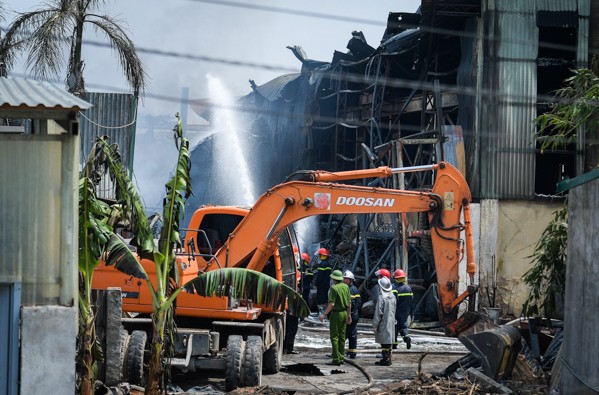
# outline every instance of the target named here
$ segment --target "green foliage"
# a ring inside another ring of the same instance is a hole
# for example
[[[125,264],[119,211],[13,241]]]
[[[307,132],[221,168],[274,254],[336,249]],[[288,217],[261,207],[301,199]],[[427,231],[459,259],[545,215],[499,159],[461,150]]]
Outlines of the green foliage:
[[[542,313],[546,318],[552,318],[556,311],[556,303],[559,299],[563,300],[565,293],[566,259],[567,251],[567,206],[562,209],[554,212],[554,217],[543,232],[535,247],[534,253],[528,258],[532,258],[533,267],[524,274],[523,279],[526,284],[531,287],[530,295],[523,306],[523,316],[537,316]]]
[[[547,137],[542,139],[541,150],[548,149],[558,149],[563,148],[569,143],[573,142],[580,128],[584,128],[593,135],[597,135],[599,128],[599,120],[597,116],[599,107],[599,79],[590,69],[574,69],[573,76],[565,80],[565,86],[556,91],[557,102],[550,111],[537,117],[538,137]]]
[[[291,288],[285,285],[280,283],[275,279],[256,271],[242,268],[224,268],[200,274],[197,278],[191,281],[189,285],[193,286],[194,291],[202,296],[227,296],[231,295],[235,298],[243,300],[251,300],[255,303],[271,306],[276,309],[284,310],[286,301],[288,301],[291,314],[301,317],[305,317],[310,313],[309,308],[304,299]]]
[[[138,56],[133,42],[129,38],[125,29],[120,26],[123,22],[106,15],[101,15],[101,8],[106,6],[106,0],[49,0],[33,11],[21,13],[9,26],[4,37],[0,42],[0,61],[10,70],[17,62],[17,56],[22,52],[27,51],[27,64],[34,76],[43,79],[56,78],[66,65],[68,70],[67,81],[69,91],[78,93],[84,91],[82,52],[83,34],[86,27],[92,27],[98,32],[103,33],[117,56],[123,73],[128,83],[135,92],[142,92],[145,88],[147,76],[142,63]],[[0,22],[4,11],[0,7]],[[68,52],[68,63],[64,58]]]

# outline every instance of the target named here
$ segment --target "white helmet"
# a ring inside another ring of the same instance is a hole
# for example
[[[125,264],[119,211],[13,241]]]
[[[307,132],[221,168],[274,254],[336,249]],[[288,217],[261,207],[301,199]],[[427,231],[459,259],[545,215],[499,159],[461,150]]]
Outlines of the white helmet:
[[[382,291],[387,292],[391,292],[392,290],[392,286],[390,281],[389,278],[382,276],[378,281],[378,283]]]
[[[349,270],[346,270],[343,274],[343,278],[347,278],[353,281],[355,280],[354,274]]]

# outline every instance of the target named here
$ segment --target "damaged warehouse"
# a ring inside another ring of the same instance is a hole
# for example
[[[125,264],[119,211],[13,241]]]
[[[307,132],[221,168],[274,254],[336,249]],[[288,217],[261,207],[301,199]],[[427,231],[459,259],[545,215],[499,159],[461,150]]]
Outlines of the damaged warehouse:
[[[379,45],[371,46],[361,32],[353,31],[345,52],[335,51],[331,62],[311,59],[299,46],[288,47],[301,63],[301,73],[283,75],[260,86],[251,80],[252,93],[239,100],[250,125],[246,137],[252,156],[261,158],[255,172],[263,177],[259,190],[264,191],[299,169],[338,171],[366,169],[381,166],[398,167],[423,166],[442,161],[450,162],[465,175],[474,197],[475,248],[478,266],[477,281],[480,285],[479,308],[493,308],[507,321],[519,317],[529,292],[521,277],[530,266],[532,250],[553,212],[563,206],[564,196],[557,193],[555,183],[581,174],[587,169],[584,137],[562,150],[541,150],[534,125],[536,117],[551,108],[552,94],[570,74],[573,67],[587,67],[596,28],[590,23],[591,1],[553,1],[523,3],[424,1],[417,13],[390,13],[385,33]],[[416,319],[425,327],[435,324],[438,316],[434,293],[435,272],[430,253],[430,233],[425,217],[413,214],[401,215],[363,214],[355,216],[323,216],[305,250],[313,243],[330,247],[340,268],[354,270],[357,279],[367,285],[377,267],[406,269],[416,294]],[[401,189],[425,190],[432,186],[432,177],[408,173],[377,181],[376,186]],[[467,274],[460,272],[460,291],[466,288]],[[204,156],[210,151],[200,144],[197,157]],[[187,206],[197,205],[192,198]]]
[[[589,2],[564,2],[562,11],[553,11],[552,1],[530,4],[462,3],[424,1],[418,13],[390,13],[385,34],[377,48],[370,46],[360,32],[353,32],[346,53],[336,51],[331,62],[311,60],[300,47],[289,47],[302,64],[302,73],[284,75],[260,86],[252,82],[253,92],[240,100],[251,125],[244,137],[251,151],[249,156],[261,158],[252,165],[261,178],[256,189],[264,191],[298,169],[319,169],[335,171],[371,168],[384,165],[394,167],[426,165],[444,160],[457,166],[466,177],[474,197],[473,216],[478,228],[476,246],[480,274],[478,279],[483,290],[497,289],[494,302],[482,294],[481,306],[501,308],[503,316],[517,317],[528,292],[520,277],[531,263],[528,258],[551,213],[564,203],[555,191],[555,182],[584,172],[584,150],[573,146],[566,150],[541,152],[535,139],[534,120],[543,110],[547,110],[551,92],[559,86],[574,64],[584,66],[588,62],[587,41]],[[434,277],[427,255],[427,229],[421,218],[395,218],[378,215],[364,215],[353,219],[337,217],[322,219],[322,231],[313,242],[327,242],[332,248],[342,241],[352,243],[351,267],[364,277],[378,265],[395,268],[395,256],[401,257],[400,264],[408,269],[411,282],[426,289]],[[431,178],[408,173],[380,182],[382,186],[421,190],[431,186]],[[210,151],[200,144],[197,155],[203,157]],[[203,197],[189,200],[188,207],[196,205]],[[526,228],[518,224],[517,218],[527,218]]]

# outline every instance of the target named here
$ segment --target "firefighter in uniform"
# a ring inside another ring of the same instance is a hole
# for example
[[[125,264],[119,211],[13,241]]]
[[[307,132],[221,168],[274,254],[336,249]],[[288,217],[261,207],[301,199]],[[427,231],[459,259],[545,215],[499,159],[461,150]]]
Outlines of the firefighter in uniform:
[[[330,285],[332,266],[330,260],[328,259],[329,253],[326,248],[320,248],[317,252],[319,259],[313,266],[316,270],[316,281],[315,279],[317,290],[317,302],[319,313],[320,315],[326,307],[328,300],[328,293]]]
[[[400,269],[394,271],[394,277],[393,292],[396,298],[396,322],[393,348],[396,349],[398,344],[398,335],[401,335],[405,343],[407,349],[411,349],[411,339],[408,334],[408,317],[412,315],[412,303],[413,293],[411,288],[406,281],[406,273]]]
[[[305,302],[310,306],[309,298],[313,280],[313,273],[312,269],[310,265],[310,255],[306,253],[301,253],[301,265],[300,269],[301,273],[300,291]]]
[[[396,299],[393,294],[391,281],[384,275],[378,281],[379,294],[374,313],[372,323],[375,336],[375,341],[381,345],[382,353],[382,359],[374,363],[377,365],[388,366],[392,365],[392,346],[395,324]]]
[[[350,290],[351,306],[351,324],[348,324],[346,330],[346,336],[349,341],[348,352],[350,359],[354,359],[357,354],[357,335],[358,333],[357,326],[359,319],[361,308],[361,296],[359,290],[354,284],[355,278],[353,274],[350,270],[346,270],[343,275],[343,282],[348,285]]]
[[[284,340],[283,345],[283,354],[299,354],[299,352],[294,350],[295,338],[298,330],[299,322],[299,317],[295,315],[291,314],[290,310],[286,310],[286,323]],[[295,290],[298,291],[299,284],[301,280],[301,275],[300,271],[296,269],[296,277]]]

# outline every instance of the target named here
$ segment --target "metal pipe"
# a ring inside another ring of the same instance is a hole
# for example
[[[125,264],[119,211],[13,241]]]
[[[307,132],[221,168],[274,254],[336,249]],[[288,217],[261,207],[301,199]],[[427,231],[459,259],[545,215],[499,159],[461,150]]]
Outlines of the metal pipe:
[[[414,166],[395,168],[390,168],[391,173],[394,174],[425,171],[428,170],[435,170],[438,166],[438,164],[435,164],[431,165],[426,165]]]

